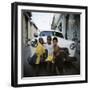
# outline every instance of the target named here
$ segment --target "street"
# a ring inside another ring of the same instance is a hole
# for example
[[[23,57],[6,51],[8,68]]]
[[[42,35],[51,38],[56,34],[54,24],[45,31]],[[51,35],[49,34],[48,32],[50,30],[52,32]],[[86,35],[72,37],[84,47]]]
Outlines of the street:
[[[23,77],[31,77],[36,76],[35,72],[36,68],[35,70],[34,66],[30,65],[27,60],[28,56],[30,55],[30,51],[29,47],[30,46],[26,47],[22,50],[24,50],[23,53],[23,66],[22,64]],[[79,63],[80,65],[79,58],[79,57],[76,53],[77,59],[76,61],[71,62],[72,60],[69,62],[64,62],[63,69],[63,74],[62,75],[73,75],[80,74],[80,67]],[[49,73],[47,72],[45,68],[46,68],[45,64],[42,66],[41,66],[40,70],[39,68],[38,76],[42,76],[55,75],[61,75],[58,70],[57,69],[56,67],[56,72],[54,73],[49,72],[51,73]]]

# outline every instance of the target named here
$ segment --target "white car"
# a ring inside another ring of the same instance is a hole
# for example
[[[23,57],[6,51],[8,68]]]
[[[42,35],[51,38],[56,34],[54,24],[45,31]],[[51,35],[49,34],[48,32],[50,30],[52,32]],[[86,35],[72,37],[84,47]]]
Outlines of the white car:
[[[35,48],[35,46],[37,43],[38,38],[41,38],[39,37],[43,38],[44,42],[48,41],[47,40],[47,36],[52,36],[52,38],[55,37],[59,38],[58,39],[58,45],[62,48],[67,48],[69,52],[69,57],[75,57],[76,46],[74,41],[65,39],[62,33],[54,30],[49,30],[47,31],[41,31],[39,35],[37,36],[36,34],[34,39],[33,37],[33,41],[32,39],[31,44],[32,47],[30,48],[34,50],[32,50],[32,54],[31,57],[33,55]]]

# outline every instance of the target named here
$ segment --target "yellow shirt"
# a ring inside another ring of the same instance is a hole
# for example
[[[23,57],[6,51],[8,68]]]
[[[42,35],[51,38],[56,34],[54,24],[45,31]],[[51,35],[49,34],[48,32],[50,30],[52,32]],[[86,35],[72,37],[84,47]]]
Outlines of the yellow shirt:
[[[38,46],[36,48],[37,59],[36,60],[36,64],[39,64],[40,62],[40,57],[45,53],[45,49],[43,45],[39,43],[38,42]]]
[[[50,61],[50,62],[54,63],[53,59],[53,55],[49,55],[46,60],[46,61]]]

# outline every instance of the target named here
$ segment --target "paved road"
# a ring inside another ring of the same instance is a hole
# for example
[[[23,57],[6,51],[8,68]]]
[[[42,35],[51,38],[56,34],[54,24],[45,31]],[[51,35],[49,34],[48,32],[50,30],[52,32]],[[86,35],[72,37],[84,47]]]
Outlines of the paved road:
[[[36,74],[35,74],[35,68],[33,66],[28,63],[27,59],[30,54],[30,50],[29,47],[26,47],[23,49],[23,55],[22,56],[23,56],[23,65],[22,66],[23,68],[22,67],[23,75],[24,77],[32,77],[32,76],[36,76]],[[72,63],[72,62],[66,62],[64,63],[63,74],[62,75],[75,75],[75,74],[80,74],[80,71],[79,68],[76,67],[78,63],[79,64],[79,62],[76,63],[76,62],[74,62]],[[46,71],[45,67],[41,67],[39,71],[39,74],[38,74],[39,76],[46,76],[49,75],[49,73]],[[56,73],[54,73],[54,75],[61,75],[61,74],[58,72],[58,70],[56,69]],[[79,58],[78,58],[80,56],[76,55],[77,56],[77,61],[80,61],[78,60]],[[51,75],[51,72],[50,72],[50,75]],[[53,75],[53,74],[52,75]]]

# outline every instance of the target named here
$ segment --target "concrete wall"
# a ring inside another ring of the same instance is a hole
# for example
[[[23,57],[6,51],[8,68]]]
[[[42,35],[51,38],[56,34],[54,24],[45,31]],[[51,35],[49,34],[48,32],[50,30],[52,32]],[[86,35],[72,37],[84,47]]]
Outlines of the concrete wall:
[[[38,30],[33,22],[32,23],[29,19],[27,20],[26,20],[24,15],[22,13],[22,35],[23,41],[22,39],[23,45],[29,44],[31,39],[34,38],[34,33],[38,32]],[[29,40],[29,41],[28,42],[28,40]]]
[[[27,28],[26,23],[25,17],[26,16],[22,15],[22,42],[24,46],[26,44],[26,40],[27,36],[26,33],[27,29],[26,26]]]
[[[55,14],[54,17],[56,18],[53,18],[53,22],[52,23],[51,28],[62,32],[64,36],[65,37],[70,40],[74,40],[76,37],[79,41],[80,39],[80,15],[78,14],[79,15],[75,14],[62,14],[58,15],[60,14]],[[60,27],[60,23],[62,23],[62,27],[61,25]],[[61,26],[62,30],[60,30],[60,28]],[[67,17],[68,15],[68,19]]]

